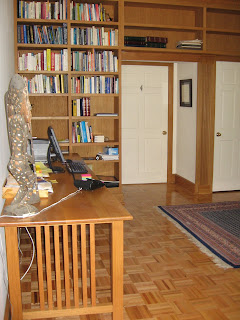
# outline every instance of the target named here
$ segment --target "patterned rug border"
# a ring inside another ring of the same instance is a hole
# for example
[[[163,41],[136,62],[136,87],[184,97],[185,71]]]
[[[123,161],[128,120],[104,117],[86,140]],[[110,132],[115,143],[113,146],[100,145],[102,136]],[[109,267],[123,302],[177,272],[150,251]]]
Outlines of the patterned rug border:
[[[169,213],[161,206],[155,207],[155,209],[165,218],[172,223],[187,236],[189,240],[193,243],[204,253],[209,256],[214,263],[219,267],[224,269],[235,268],[240,268],[240,265],[234,265],[223,257],[200,238],[195,234],[187,227],[184,224]]]

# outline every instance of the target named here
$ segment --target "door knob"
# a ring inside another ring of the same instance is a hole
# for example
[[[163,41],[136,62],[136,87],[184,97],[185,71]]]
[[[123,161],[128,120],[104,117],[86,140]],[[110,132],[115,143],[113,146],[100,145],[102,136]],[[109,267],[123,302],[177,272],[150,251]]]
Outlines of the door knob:
[[[167,134],[167,131],[162,131],[162,134],[165,135]]]
[[[217,137],[221,136],[221,134],[222,133],[218,132],[216,134]]]

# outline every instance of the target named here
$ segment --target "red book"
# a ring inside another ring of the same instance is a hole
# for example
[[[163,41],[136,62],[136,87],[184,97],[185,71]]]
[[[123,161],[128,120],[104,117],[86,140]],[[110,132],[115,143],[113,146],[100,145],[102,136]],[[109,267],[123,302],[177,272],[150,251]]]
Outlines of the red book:
[[[87,104],[87,116],[90,116],[90,98],[86,98],[87,102],[86,106]]]
[[[41,56],[41,70],[44,70],[44,55],[42,51]]]

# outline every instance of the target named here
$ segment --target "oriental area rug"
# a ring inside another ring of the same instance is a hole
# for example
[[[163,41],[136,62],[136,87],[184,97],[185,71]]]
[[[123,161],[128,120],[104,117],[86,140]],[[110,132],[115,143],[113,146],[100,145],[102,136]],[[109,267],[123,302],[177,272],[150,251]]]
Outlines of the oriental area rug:
[[[227,202],[186,205],[168,206],[159,206],[159,211],[177,226],[204,252],[210,256],[217,265],[227,268],[229,267],[240,268],[240,201],[235,201],[233,202]]]

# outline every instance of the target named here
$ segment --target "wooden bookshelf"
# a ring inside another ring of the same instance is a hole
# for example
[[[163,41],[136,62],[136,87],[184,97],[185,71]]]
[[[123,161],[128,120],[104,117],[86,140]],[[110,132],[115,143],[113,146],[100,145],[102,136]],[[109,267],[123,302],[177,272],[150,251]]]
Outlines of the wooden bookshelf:
[[[240,4],[232,1],[177,1],[151,0],[147,1],[137,0],[124,1],[124,36],[147,37],[145,36],[158,37],[164,37],[168,38],[167,48],[162,49],[124,46],[124,51],[135,51],[168,52],[178,53],[182,52],[187,54],[194,52],[198,54],[226,55],[239,57],[240,53]],[[203,41],[202,50],[196,50],[176,49],[177,42],[183,40],[193,40],[198,39]]]
[[[189,61],[200,61],[206,57],[210,57],[233,61],[240,61],[240,4],[232,0],[222,0],[208,1],[198,0],[194,1],[186,0],[97,0],[89,1],[88,3],[102,5],[105,9],[108,21],[88,21],[76,20],[70,15],[73,1],[66,0],[66,16],[61,19],[29,19],[18,16],[18,0],[14,0],[15,48],[15,72],[30,79],[38,75],[52,77],[67,76],[68,92],[60,93],[30,93],[30,100],[33,105],[33,117],[32,121],[33,135],[39,138],[47,138],[47,126],[52,125],[58,139],[68,141],[61,145],[65,151],[76,152],[83,157],[95,158],[96,154],[102,152],[103,146],[119,147],[119,162],[88,160],[88,163],[96,174],[116,177],[120,182],[120,192],[121,190],[121,60]],[[73,52],[101,52],[104,51],[111,51],[117,56],[118,64],[118,71],[73,70],[71,66],[71,57]],[[67,50],[67,70],[18,70],[18,57],[30,53],[36,54],[41,53],[48,49],[55,54],[60,54],[63,50]],[[67,37],[65,43],[51,43],[47,44],[31,43],[18,43],[18,26],[22,27],[23,25],[49,28],[63,28]],[[118,81],[118,93],[75,93],[72,89],[72,77],[116,77]],[[104,44],[76,44],[70,40],[73,28],[78,29],[92,28],[117,31],[117,41],[114,45]],[[73,143],[72,134],[72,122],[87,121],[92,125],[93,134],[101,134],[109,138],[106,143]],[[124,46],[124,36],[144,37],[148,36],[157,37],[165,37],[169,40],[165,48],[139,47]],[[72,115],[72,100],[90,97],[91,113],[89,117],[77,117]],[[176,43],[181,40],[192,40],[199,39],[203,41],[201,50],[176,49]],[[117,113],[118,117],[94,117],[94,113]],[[85,0],[76,0],[74,4],[85,4]],[[28,4],[39,1],[27,1]],[[51,5],[56,1],[50,0]]]
[[[68,92],[54,93],[35,93],[29,92],[30,101],[33,106],[32,115],[32,128],[33,136],[44,139],[47,139],[47,129],[50,124],[54,129],[58,140],[69,141],[59,144],[64,151],[75,152],[79,153],[81,157],[95,159],[97,152],[103,152],[103,148],[107,146],[119,148],[119,152],[121,152],[121,146],[120,121],[121,117],[120,100],[120,71],[121,67],[120,58],[120,46],[118,45],[119,11],[119,1],[102,1],[102,6],[105,10],[105,21],[97,21],[77,20],[77,10],[73,10],[72,5],[74,2],[74,7],[82,3],[84,5],[85,1],[60,1],[66,5],[66,15],[59,16],[57,20],[52,18],[34,19],[31,15],[30,19],[26,18],[26,12],[21,11],[21,17],[19,14],[18,1],[14,0],[15,16],[15,71],[21,75],[30,79],[38,75],[42,75],[46,77],[58,77],[62,75],[67,75],[68,79]],[[47,49],[51,49],[51,52],[56,54],[61,53],[63,49],[67,50],[67,70],[28,70],[28,66],[23,70],[19,70],[19,59],[22,55],[30,53],[34,55],[43,54]],[[76,52],[81,53],[85,53],[98,54],[105,51],[106,53],[112,52],[117,58],[117,62],[118,70],[97,70],[93,69],[89,70],[80,69],[76,70],[73,67],[72,57]],[[99,81],[105,77],[114,78],[118,81],[118,89],[110,93],[100,93],[82,90],[80,93],[74,91],[72,78],[83,77],[85,78],[98,77]],[[36,43],[30,39],[25,39],[19,44],[19,34],[24,28],[32,28],[32,32],[43,29],[47,30],[51,28],[61,28],[66,31],[67,41],[59,43]],[[93,135],[103,135],[107,137],[107,141],[103,143],[73,143],[72,123],[84,121],[91,125],[93,130]],[[116,177],[119,181],[121,178],[121,160],[117,161],[105,161],[87,160],[88,164],[96,174]],[[75,43],[73,37],[74,29],[86,34],[84,40],[89,40],[90,31],[87,38],[86,33],[90,30],[105,32],[105,36],[109,36],[109,43],[96,43],[96,37],[93,39],[95,43]],[[80,99],[88,96],[90,100],[91,116],[73,116],[72,109],[72,101],[76,99]],[[97,117],[93,114],[100,113],[117,113],[118,117]],[[38,2],[36,1],[26,1],[27,6]],[[91,4],[100,5],[100,1],[91,1]],[[54,7],[57,1],[52,0],[50,5]],[[117,191],[121,191],[121,184]],[[113,33],[115,38],[115,32],[116,36],[113,43]],[[47,0],[40,3],[47,3]]]

